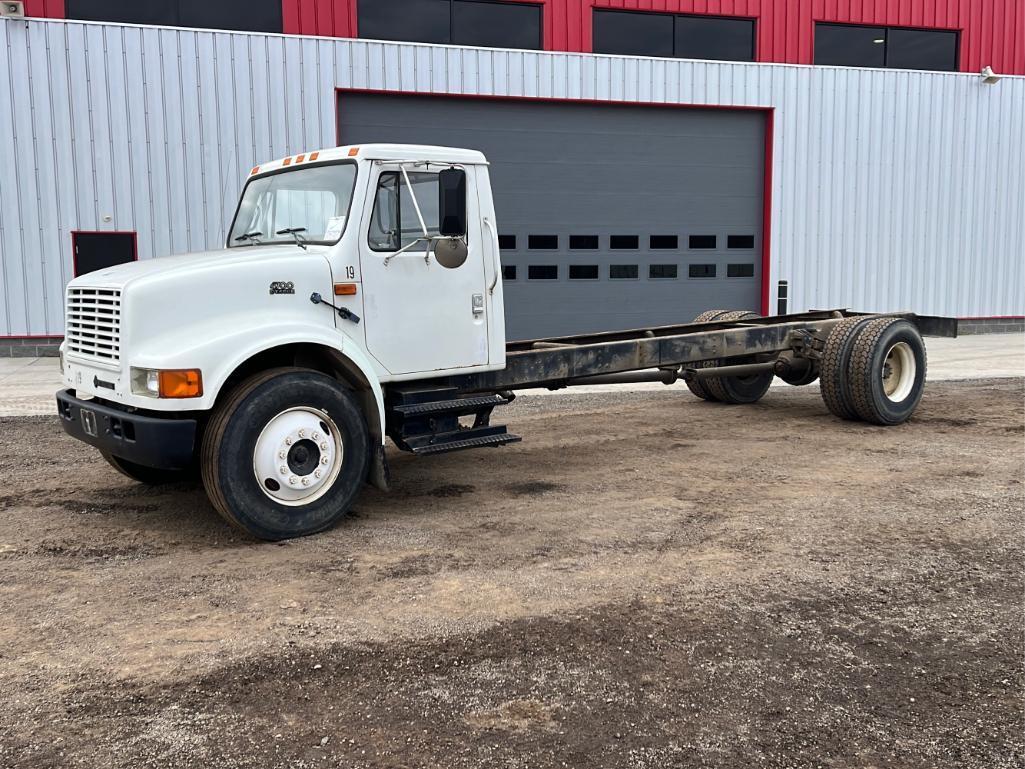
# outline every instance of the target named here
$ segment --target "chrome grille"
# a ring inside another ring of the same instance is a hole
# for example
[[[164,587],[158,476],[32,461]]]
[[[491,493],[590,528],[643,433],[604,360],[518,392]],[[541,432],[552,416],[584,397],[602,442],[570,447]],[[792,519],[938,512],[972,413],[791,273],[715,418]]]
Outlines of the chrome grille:
[[[68,288],[65,339],[67,352],[109,363],[118,363],[120,359],[120,335],[121,291],[116,289],[88,288]]]

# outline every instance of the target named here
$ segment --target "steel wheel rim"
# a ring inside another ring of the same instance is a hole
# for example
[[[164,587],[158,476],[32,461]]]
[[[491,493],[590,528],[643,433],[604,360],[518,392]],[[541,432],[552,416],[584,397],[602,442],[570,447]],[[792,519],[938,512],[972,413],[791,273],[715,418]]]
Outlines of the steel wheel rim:
[[[884,394],[891,402],[898,403],[906,399],[913,389],[917,373],[917,363],[913,351],[907,342],[898,342],[890,347],[886,354],[880,374]]]
[[[277,503],[288,506],[300,506],[310,504],[323,496],[332,487],[340,472],[344,456],[344,447],[339,429],[329,415],[319,409],[304,406],[287,409],[271,419],[264,427],[257,439],[253,453],[253,469],[259,486],[270,499]]]

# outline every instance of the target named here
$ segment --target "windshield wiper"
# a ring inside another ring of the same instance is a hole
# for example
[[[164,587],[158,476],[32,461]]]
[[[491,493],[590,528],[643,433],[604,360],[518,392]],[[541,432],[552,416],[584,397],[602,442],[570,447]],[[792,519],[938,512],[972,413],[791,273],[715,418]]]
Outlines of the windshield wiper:
[[[237,242],[251,241],[255,244],[262,244],[258,238],[262,236],[262,232],[258,231],[254,231],[252,232],[244,233],[234,239]]]
[[[292,235],[297,245],[306,251],[305,237],[300,234],[306,231],[306,227],[294,227],[290,228],[287,228],[277,231],[276,234],[281,235],[288,234]]]

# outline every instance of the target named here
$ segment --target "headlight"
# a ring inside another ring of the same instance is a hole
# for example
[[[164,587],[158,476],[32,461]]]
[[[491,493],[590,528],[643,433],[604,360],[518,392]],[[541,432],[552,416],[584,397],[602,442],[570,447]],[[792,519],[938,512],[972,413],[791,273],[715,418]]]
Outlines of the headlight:
[[[199,397],[203,394],[201,370],[197,369],[171,370],[161,370],[131,367],[131,374],[132,393],[139,395],[158,398],[186,398]]]

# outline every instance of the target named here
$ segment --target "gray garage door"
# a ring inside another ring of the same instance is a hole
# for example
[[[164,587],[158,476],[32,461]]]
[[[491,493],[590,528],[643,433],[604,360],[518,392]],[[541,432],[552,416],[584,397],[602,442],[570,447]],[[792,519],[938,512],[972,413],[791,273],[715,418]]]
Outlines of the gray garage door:
[[[413,96],[339,93],[340,143],[405,142],[474,148],[483,151],[490,161],[505,277],[507,335],[510,340],[685,322],[707,308],[759,309],[764,142],[764,117],[756,112]]]

